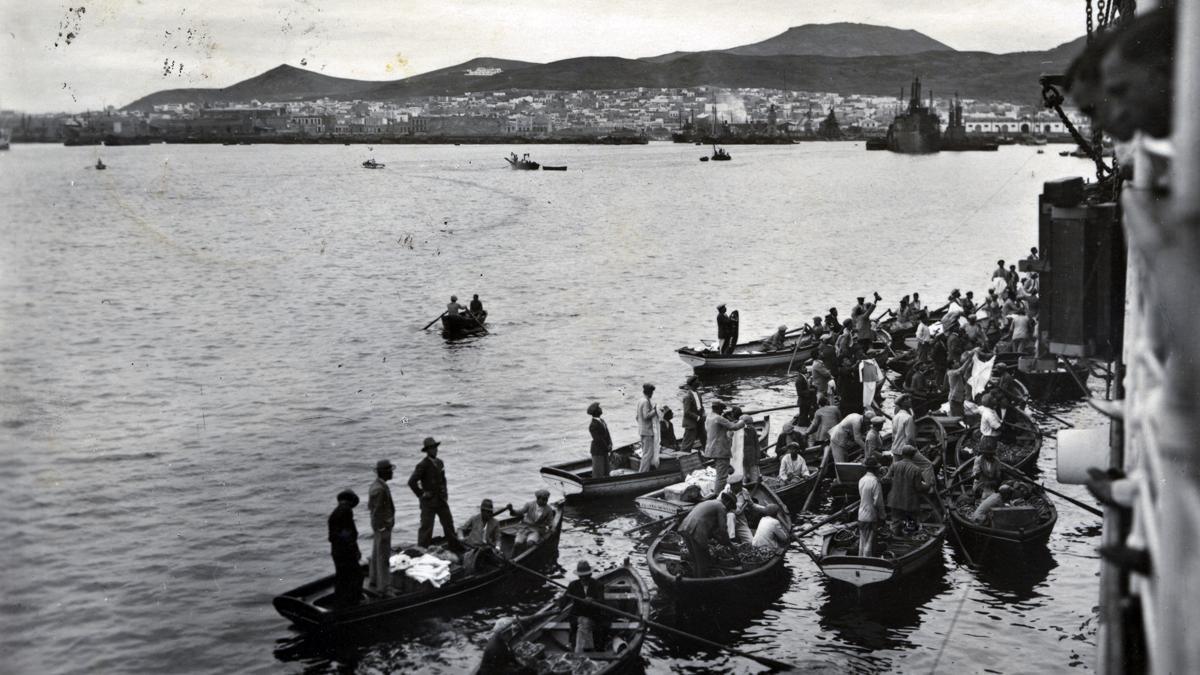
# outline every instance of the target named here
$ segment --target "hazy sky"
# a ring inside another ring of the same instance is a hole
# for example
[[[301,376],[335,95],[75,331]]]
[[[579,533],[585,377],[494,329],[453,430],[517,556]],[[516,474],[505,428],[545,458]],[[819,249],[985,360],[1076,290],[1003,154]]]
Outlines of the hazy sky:
[[[960,50],[1003,52],[1048,49],[1084,33],[1083,4],[1077,0],[835,0],[831,1],[685,0],[191,0],[0,0],[0,108],[30,111],[75,110],[125,104],[155,90],[179,87],[224,87],[285,62],[336,76],[378,80],[396,79],[485,56],[544,62],[580,56],[609,55],[633,58],[673,51],[725,48],[763,40],[798,24],[848,21],[915,29]]]

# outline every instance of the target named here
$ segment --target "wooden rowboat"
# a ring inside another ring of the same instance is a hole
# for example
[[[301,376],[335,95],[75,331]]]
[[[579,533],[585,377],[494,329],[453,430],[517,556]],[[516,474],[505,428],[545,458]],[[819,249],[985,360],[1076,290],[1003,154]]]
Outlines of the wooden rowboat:
[[[661,592],[673,596],[677,601],[698,603],[738,594],[753,593],[761,589],[768,580],[783,570],[786,548],[766,559],[760,565],[744,566],[736,562],[727,566],[717,563],[713,570],[714,574],[706,577],[691,576],[691,563],[686,544],[675,529],[670,529],[658,536],[649,546],[646,556],[651,576]],[[760,483],[752,493],[754,500],[761,505],[772,504],[781,507],[780,519],[785,528],[791,529],[791,521],[786,508],[775,493]]]
[[[434,608],[448,601],[474,599],[479,592],[509,578],[515,567],[481,554],[475,571],[469,572],[460,564],[451,564],[451,578],[440,587],[411,579],[402,571],[392,572],[392,586],[397,595],[386,597],[366,588],[362,600],[354,606],[339,606],[334,603],[335,576],[331,575],[303,585],[275,597],[273,603],[276,610],[302,631],[330,631],[359,626],[371,621],[401,618]],[[500,554],[528,567],[542,567],[556,560],[562,524],[562,508],[557,508],[550,535],[534,546],[525,548],[514,555],[514,538],[521,525],[520,518],[500,519],[501,538]],[[461,544],[438,538],[433,541],[461,556],[467,550]],[[392,552],[410,551],[413,547],[397,547]],[[365,563],[361,568],[366,579],[368,569]]]
[[[984,523],[976,522],[970,517],[979,502],[974,498],[972,481],[968,476],[972,467],[969,462],[959,467],[952,478],[951,483],[965,479],[961,484],[952,488],[947,497],[947,509],[950,518],[964,539],[980,543],[1026,544],[1045,543],[1049,537],[1057,520],[1057,509],[1047,494],[1039,487],[1026,483],[1029,493],[1027,497],[991,511]]]
[[[784,367],[791,363],[797,368],[813,358],[820,343],[803,339],[799,347],[793,341],[786,349],[762,351],[762,341],[753,341],[736,345],[732,353],[724,354],[712,349],[697,349],[690,347],[685,347],[675,350],[682,360],[697,371],[751,370]]]
[[[676,453],[663,449],[660,453],[660,463],[658,468],[647,472],[630,472],[597,478],[592,476],[591,458],[566,462],[542,467],[540,471],[543,480],[563,493],[566,499],[571,502],[593,499],[629,498],[682,481],[693,471],[702,467],[705,462],[698,452]],[[616,453],[634,453],[642,446],[639,441],[619,448]]]
[[[856,524],[837,528],[824,533],[821,552],[815,559],[823,574],[832,579],[858,587],[894,582],[936,561],[941,557],[946,528],[942,522],[921,522],[916,532],[897,534],[885,523],[876,534],[873,556],[859,556],[859,534]]]
[[[913,422],[916,429],[915,446],[923,457],[931,463],[936,462],[939,457],[944,457],[947,449],[947,438],[945,428],[933,417],[926,416],[918,418]],[[844,486],[856,486],[859,480],[864,474],[865,470],[860,462],[839,462],[834,465],[836,482]]]
[[[681,492],[687,485],[686,481],[682,481],[638,496],[635,501],[639,510],[653,518],[662,518],[688,512],[696,505],[691,502],[686,502],[679,499]],[[760,447],[766,447],[770,429],[770,417],[767,416],[755,422]],[[779,469],[779,459],[775,457],[764,457],[759,462],[760,470],[764,477],[777,474]]]
[[[627,613],[639,616],[643,621],[637,621],[615,615],[603,628],[603,644],[593,651],[575,654],[568,607],[559,608],[557,601],[549,603],[534,615],[517,619],[497,631],[490,639],[477,673],[522,673],[563,672],[556,668],[571,667],[567,672],[585,672],[599,675],[626,671],[635,667],[639,660],[650,610],[649,592],[641,578],[627,564],[596,575],[596,580],[604,585],[604,604]]]
[[[487,312],[483,311],[478,317],[467,312],[457,316],[443,315],[441,319],[444,333],[448,335],[467,335],[486,332],[485,324],[487,319]]]

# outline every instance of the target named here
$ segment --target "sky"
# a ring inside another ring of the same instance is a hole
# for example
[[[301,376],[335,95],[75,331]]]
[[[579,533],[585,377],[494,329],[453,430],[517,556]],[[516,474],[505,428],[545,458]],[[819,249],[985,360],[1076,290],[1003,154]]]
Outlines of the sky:
[[[721,49],[764,40],[796,25],[849,21],[916,30],[959,50],[1005,52],[1049,49],[1084,34],[1084,13],[1079,0],[835,0],[831,2],[797,0],[343,0],[0,0],[0,108],[31,112],[74,111],[124,105],[156,90],[185,87],[225,87],[284,63],[340,77],[370,80],[394,80],[485,56],[540,62],[583,56],[643,57],[679,50]]]

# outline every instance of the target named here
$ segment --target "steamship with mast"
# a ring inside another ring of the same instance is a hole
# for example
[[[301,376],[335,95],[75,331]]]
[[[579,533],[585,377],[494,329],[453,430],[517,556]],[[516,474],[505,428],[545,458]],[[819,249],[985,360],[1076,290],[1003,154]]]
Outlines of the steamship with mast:
[[[897,114],[887,131],[886,139],[887,149],[893,152],[908,154],[923,154],[934,153],[940,151],[941,137],[940,119],[933,107],[933,94],[930,90],[928,105],[922,105],[921,96],[921,84],[919,76],[914,78],[907,110]]]

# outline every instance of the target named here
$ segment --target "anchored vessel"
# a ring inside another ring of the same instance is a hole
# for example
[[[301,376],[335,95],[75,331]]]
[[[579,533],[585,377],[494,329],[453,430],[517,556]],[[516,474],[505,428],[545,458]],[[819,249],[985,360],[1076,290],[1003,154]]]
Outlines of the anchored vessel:
[[[908,154],[922,154],[938,152],[941,140],[940,119],[933,109],[932,91],[930,93],[928,106],[922,105],[920,78],[914,78],[907,110],[896,115],[887,132],[888,149],[894,152]]]

